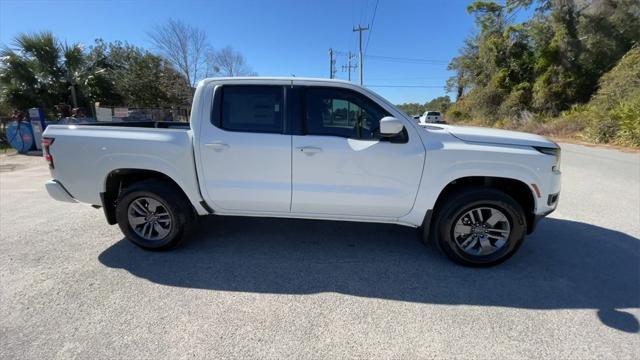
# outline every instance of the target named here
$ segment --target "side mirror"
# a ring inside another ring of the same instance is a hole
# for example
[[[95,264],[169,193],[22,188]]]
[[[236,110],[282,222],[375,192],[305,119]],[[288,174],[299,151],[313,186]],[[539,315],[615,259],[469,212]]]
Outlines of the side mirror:
[[[383,137],[392,137],[398,134],[404,130],[404,126],[400,120],[394,117],[390,116],[386,116],[380,120],[380,135]]]

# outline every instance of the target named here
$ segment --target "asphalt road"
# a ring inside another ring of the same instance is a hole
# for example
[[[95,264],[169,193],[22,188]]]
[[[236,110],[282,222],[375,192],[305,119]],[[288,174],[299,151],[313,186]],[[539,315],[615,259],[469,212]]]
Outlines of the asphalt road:
[[[565,144],[562,157],[563,185],[559,208],[527,239],[517,255],[501,266],[489,269],[464,268],[451,263],[432,248],[421,246],[413,229],[390,225],[244,218],[212,218],[204,221],[194,239],[181,248],[169,253],[148,253],[128,244],[116,227],[105,224],[102,212],[84,205],[55,202],[48,197],[41,184],[50,176],[41,158],[8,155],[0,158],[0,357],[4,359],[95,358],[422,358],[445,357],[470,358],[640,358],[640,154]]]

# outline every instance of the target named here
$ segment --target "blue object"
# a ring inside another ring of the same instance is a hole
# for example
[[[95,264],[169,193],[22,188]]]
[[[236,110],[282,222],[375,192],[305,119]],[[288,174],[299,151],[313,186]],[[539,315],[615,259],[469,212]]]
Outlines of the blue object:
[[[13,121],[7,125],[6,133],[9,144],[20,153],[25,153],[35,148],[34,136],[30,122],[20,122],[19,127],[17,122]]]
[[[30,108],[28,111],[34,144],[36,150],[42,150],[41,144],[42,138],[42,134],[46,126],[44,113],[41,108]]]

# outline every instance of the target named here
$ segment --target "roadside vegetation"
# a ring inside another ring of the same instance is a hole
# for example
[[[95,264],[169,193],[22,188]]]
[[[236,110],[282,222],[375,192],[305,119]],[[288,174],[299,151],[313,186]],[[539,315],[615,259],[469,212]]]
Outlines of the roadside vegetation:
[[[446,82],[446,90],[456,94],[456,101],[441,108],[429,109],[444,111],[448,122],[523,130],[561,138],[572,138],[595,143],[609,143],[640,148],[640,27],[640,3],[636,0],[509,0],[505,2],[475,1],[466,8],[475,18],[477,30],[468,37],[458,56],[450,62],[449,69],[456,74]],[[519,14],[532,14],[522,22],[515,21]]]
[[[133,108],[189,108],[195,82],[206,76],[224,76],[255,75],[242,55],[229,46],[215,51],[209,44],[203,32],[179,21],[170,20],[152,29],[148,35],[155,48],[148,50],[121,41],[109,42],[98,39],[90,46],[74,43],[70,44],[57,39],[52,32],[43,32],[17,35],[12,43],[4,45],[0,51],[0,117],[9,117],[14,109],[22,111],[32,107],[44,108],[47,119],[55,119],[63,106],[90,110],[97,101],[102,106],[127,106]]]
[[[444,113],[448,110],[451,105],[451,100],[449,96],[442,96],[433,99],[423,104],[415,103],[409,103],[401,104],[397,105],[400,110],[411,116],[418,115],[422,115],[426,111],[439,111]]]
[[[640,46],[635,45],[612,70],[604,74],[600,79],[598,89],[589,102],[582,104],[575,104],[569,109],[561,112],[559,116],[551,118],[541,118],[522,123],[505,120],[499,121],[494,125],[509,128],[519,129],[559,138],[573,138],[594,143],[605,143],[633,147],[640,147]]]
[[[19,34],[15,40],[15,47],[2,49],[3,62],[0,71],[0,83],[3,87],[0,100],[7,115],[11,109],[24,110],[31,107],[43,107],[49,114],[48,118],[54,118],[55,107],[61,104],[68,104],[74,107],[88,107],[95,101],[105,105],[119,106],[123,104],[130,104],[138,106],[162,106],[173,103],[182,104],[190,93],[189,88],[180,75],[167,61],[140,48],[121,42],[108,43],[98,40],[86,50],[81,44],[66,44],[56,39],[52,33]]]

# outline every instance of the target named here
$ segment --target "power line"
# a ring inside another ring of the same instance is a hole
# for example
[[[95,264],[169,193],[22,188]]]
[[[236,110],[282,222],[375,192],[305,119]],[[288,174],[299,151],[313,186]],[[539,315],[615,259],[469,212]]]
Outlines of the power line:
[[[375,19],[379,2],[379,0],[376,0],[376,4],[375,5],[371,23],[369,33],[367,37],[367,42],[366,42],[364,54],[366,55],[372,32],[375,21]]]
[[[368,4],[369,0],[364,0],[366,1],[360,1],[361,6],[362,5],[359,19],[359,23],[364,23],[366,19],[366,9],[368,8]]]
[[[375,55],[366,55],[368,59],[383,61],[396,62],[413,63],[418,64],[441,65],[447,65],[450,61],[442,60],[431,59],[409,58],[395,57]]]
[[[377,60],[384,61],[410,62],[422,63],[439,64],[443,64],[448,65],[450,61],[446,60],[433,59],[415,58],[393,57],[388,56],[374,55],[364,55],[364,57]],[[346,56],[350,52],[346,51],[342,51],[334,50],[334,54],[342,55]]]
[[[367,78],[370,80],[386,81],[405,80],[428,80],[445,79],[451,77],[447,75],[446,76],[442,76],[440,77],[436,76],[426,77],[397,77],[377,78]]]
[[[352,54],[350,50],[347,56],[347,65],[343,65],[342,68],[342,72],[347,71],[348,73],[348,81],[351,81],[351,70],[357,68],[357,65],[353,64],[352,66],[352,60],[356,59],[355,58],[355,54]]]

